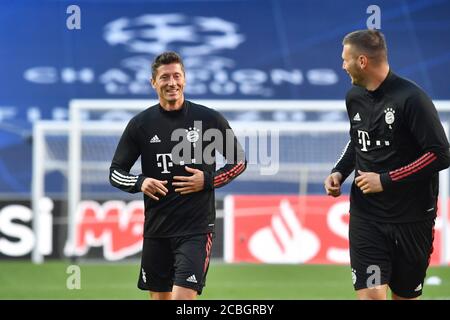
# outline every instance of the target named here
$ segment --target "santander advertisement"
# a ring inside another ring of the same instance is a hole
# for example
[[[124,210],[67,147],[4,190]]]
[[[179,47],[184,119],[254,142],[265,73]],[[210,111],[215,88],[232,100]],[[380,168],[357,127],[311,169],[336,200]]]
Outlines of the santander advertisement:
[[[272,263],[349,264],[348,228],[349,218],[349,204],[348,197],[342,196],[336,199],[326,196],[313,195],[305,196],[281,195],[240,195],[226,197],[224,203],[224,229],[216,230],[218,238],[224,237],[224,258],[226,262]],[[144,220],[143,202],[139,200],[128,202],[114,200],[101,203],[94,201],[81,201],[75,220],[73,243],[66,238],[65,245],[61,245],[60,239],[66,237],[67,225],[55,224],[53,220],[60,220],[62,204],[46,198],[40,206],[41,221],[40,226],[40,238],[36,237],[31,225],[33,218],[32,210],[25,204],[7,204],[0,208],[0,257],[23,257],[29,255],[36,245],[42,255],[51,257],[70,256],[86,256],[94,251],[106,260],[117,261],[139,253],[142,248],[142,236]],[[440,264],[442,255],[442,222],[439,216],[436,220],[434,248],[430,264]],[[447,264],[450,264],[450,240],[447,240]],[[446,234],[450,234],[449,227]]]
[[[230,196],[225,199],[224,244],[224,257],[226,262],[270,263],[280,263],[339,264],[348,264],[350,260],[348,239],[349,209],[349,197],[334,198],[326,196],[319,196],[247,195],[245,196]],[[439,217],[436,221],[434,248],[430,264],[439,264],[441,253],[441,222]]]

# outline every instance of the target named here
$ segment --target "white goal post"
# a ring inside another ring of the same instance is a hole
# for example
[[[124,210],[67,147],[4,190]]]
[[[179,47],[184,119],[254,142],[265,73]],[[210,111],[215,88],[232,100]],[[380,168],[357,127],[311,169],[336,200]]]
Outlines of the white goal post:
[[[74,231],[72,227],[75,223],[77,207],[81,199],[81,187],[82,171],[86,164],[82,162],[82,141],[83,135],[113,135],[120,136],[126,124],[120,121],[96,120],[87,120],[86,113],[112,111],[122,111],[134,114],[157,102],[149,100],[71,100],[70,105],[70,121],[63,123],[59,122],[38,122],[34,127],[33,162],[33,210],[35,214],[33,227],[39,227],[39,216],[36,209],[38,200],[45,196],[44,188],[45,170],[46,165],[52,165],[52,161],[46,162],[44,157],[40,156],[45,150],[45,137],[49,134],[60,134],[68,136],[68,155],[66,164],[58,163],[58,166],[66,166],[68,186],[68,243],[72,245],[75,238]],[[213,107],[223,112],[230,111],[240,112],[245,111],[281,111],[345,112],[344,100],[303,100],[299,101],[287,100],[198,100],[197,103]],[[296,135],[309,133],[326,132],[348,133],[348,122],[297,122],[293,121],[280,123],[270,121],[232,122],[231,124],[238,137],[241,132],[248,136],[250,131],[265,130],[276,132],[282,131],[287,136],[289,131]],[[443,218],[442,235],[443,252],[441,261],[444,265],[448,263],[447,248],[448,239],[446,223],[448,219],[448,210],[447,201],[442,201],[440,207],[441,217]],[[340,150],[331,156],[328,162],[316,163],[307,159],[302,159],[302,165],[307,162],[308,168],[322,172],[329,171],[339,155]],[[299,164],[289,160],[283,166],[280,175],[281,179],[308,179],[307,173],[293,177],[292,170],[298,170]],[[441,199],[448,199],[449,184],[448,170],[441,172],[440,187]],[[43,261],[43,257],[37,248],[33,252],[33,261],[38,263]],[[450,112],[450,102],[445,100],[443,104],[436,104],[440,107]],[[257,173],[250,169],[243,173],[249,175],[253,173],[252,179],[258,180]],[[294,157],[301,157],[302,152],[309,153],[300,146],[298,152]],[[99,166],[104,166],[110,163],[97,164],[93,163],[86,165]],[[37,234],[38,239],[41,235]],[[306,193],[306,190],[300,191]]]
[[[81,197],[81,178],[80,174],[81,170],[81,127],[83,122],[83,117],[87,112],[98,111],[108,111],[115,110],[128,111],[136,113],[158,102],[147,99],[145,100],[123,100],[119,99],[109,100],[102,100],[76,99],[70,101],[69,106],[70,127],[69,142],[69,156],[68,191],[69,196],[68,203],[68,235],[69,243],[73,245],[75,237],[73,228],[76,210]],[[210,106],[220,111],[243,111],[256,110],[260,111],[287,110],[291,110],[298,107],[298,101],[278,100],[265,101],[263,100],[250,101],[246,100],[199,100],[195,102],[203,105]],[[344,106],[342,101],[328,101],[306,100],[301,104],[303,109],[313,111],[320,110],[325,111],[340,110],[344,110]]]
[[[134,113],[139,112],[148,107],[158,102],[147,99],[143,100],[123,100],[119,99],[109,100],[96,100],[76,99],[70,101],[69,108],[69,114],[71,125],[69,137],[69,157],[68,192],[69,196],[68,203],[68,235],[69,243],[73,244],[75,237],[73,228],[76,210],[81,197],[81,178],[80,174],[81,170],[81,126],[83,122],[83,118],[87,112],[119,110]],[[196,100],[196,103],[212,107],[217,110],[222,111],[235,111],[239,112],[250,111],[257,111],[290,110],[297,109],[303,111],[321,111],[325,112],[346,110],[343,101],[337,100],[305,100],[300,103],[300,109],[298,101],[286,100]],[[266,128],[274,123],[251,123],[256,128]],[[292,123],[296,128],[298,124]]]

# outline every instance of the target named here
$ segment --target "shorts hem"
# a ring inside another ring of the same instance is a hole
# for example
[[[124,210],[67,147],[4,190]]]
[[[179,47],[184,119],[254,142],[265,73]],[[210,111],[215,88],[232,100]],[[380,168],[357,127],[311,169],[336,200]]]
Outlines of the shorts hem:
[[[185,288],[190,289],[197,291],[198,295],[201,295],[202,291],[204,287],[205,286],[199,285],[191,285],[184,283],[179,283],[175,282],[174,285]]]
[[[398,296],[402,298],[409,299],[413,299],[421,296],[422,295],[422,291],[420,291],[407,294],[409,293],[407,293],[395,291],[391,288],[392,293],[393,293]]]
[[[364,285],[355,285],[353,286],[355,291],[365,289],[371,289],[368,286]],[[388,283],[386,282],[384,282],[379,285],[379,286],[388,285]]]
[[[145,286],[138,285],[138,288],[141,290],[145,291],[160,292],[172,292],[172,288],[170,288],[164,287],[166,288],[159,287],[155,287]]]

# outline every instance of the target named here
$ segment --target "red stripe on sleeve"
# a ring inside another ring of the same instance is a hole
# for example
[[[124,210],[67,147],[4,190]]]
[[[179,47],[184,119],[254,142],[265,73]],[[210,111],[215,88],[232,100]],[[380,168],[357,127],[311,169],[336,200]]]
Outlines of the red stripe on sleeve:
[[[423,156],[411,164],[401,168],[389,173],[390,176],[393,181],[397,181],[410,175],[422,169],[437,159],[436,155],[432,153],[428,153]]]
[[[241,162],[228,171],[223,173],[219,175],[214,178],[214,186],[216,186],[229,180],[241,173],[245,168],[244,163]]]
[[[412,163],[410,164],[395,170],[390,173],[392,175],[400,174],[409,169],[417,165],[418,165],[422,164],[420,163],[432,156],[432,153],[428,152],[418,159]]]
[[[214,186],[215,186],[226,183],[228,181],[232,179],[244,171],[245,167],[242,165],[243,166],[236,167],[236,169],[231,172],[228,173],[227,176],[225,176],[219,179],[215,179],[214,182]]]

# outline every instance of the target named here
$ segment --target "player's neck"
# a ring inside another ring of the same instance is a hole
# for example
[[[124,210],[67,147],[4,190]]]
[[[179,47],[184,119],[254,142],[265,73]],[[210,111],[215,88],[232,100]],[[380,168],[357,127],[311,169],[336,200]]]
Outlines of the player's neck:
[[[387,77],[389,73],[389,64],[385,63],[382,64],[382,65],[374,69],[370,78],[369,78],[365,87],[368,91],[375,91]]]

